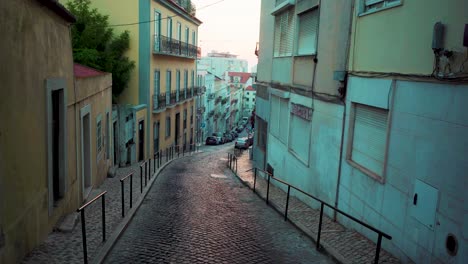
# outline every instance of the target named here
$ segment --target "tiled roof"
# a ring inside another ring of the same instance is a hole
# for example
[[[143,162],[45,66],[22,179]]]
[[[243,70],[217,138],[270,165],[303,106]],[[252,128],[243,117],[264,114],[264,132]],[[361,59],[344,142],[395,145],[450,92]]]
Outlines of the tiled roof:
[[[231,77],[241,77],[240,83],[244,83],[245,84],[251,76],[251,73],[243,72],[228,72],[228,76]]]
[[[77,63],[74,63],[74,74],[76,78],[86,78],[98,76],[108,74],[105,72],[103,72],[90,67],[85,66]]]
[[[257,91],[251,86],[249,86],[244,90],[249,91]]]
[[[60,3],[56,0],[37,0],[37,1],[51,10],[68,22],[73,23],[77,22],[76,21],[76,18]]]

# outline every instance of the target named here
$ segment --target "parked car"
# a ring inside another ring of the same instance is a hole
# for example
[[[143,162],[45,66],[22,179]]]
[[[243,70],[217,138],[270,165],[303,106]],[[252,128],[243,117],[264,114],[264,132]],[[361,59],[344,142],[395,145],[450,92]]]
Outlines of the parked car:
[[[235,148],[240,149],[248,149],[250,145],[249,144],[249,139],[245,137],[241,137],[243,138],[238,138],[235,143]]]
[[[253,145],[254,137],[253,139],[253,135],[254,134],[248,136],[248,142],[249,146],[252,146]]]
[[[223,135],[226,140],[226,142],[232,142],[233,140],[232,135],[228,132],[224,133]]]
[[[210,136],[206,138],[206,145],[217,145],[219,144],[219,140],[216,138],[218,137]]]
[[[226,143],[226,140],[223,134],[224,133],[218,132],[216,132],[211,135],[217,137],[217,138],[219,142],[219,144],[223,144]]]
[[[232,134],[234,139],[238,137],[238,133],[234,130],[233,129],[230,133]]]
[[[240,133],[243,131],[244,127],[240,125],[240,126],[237,127],[236,130],[239,134]]]

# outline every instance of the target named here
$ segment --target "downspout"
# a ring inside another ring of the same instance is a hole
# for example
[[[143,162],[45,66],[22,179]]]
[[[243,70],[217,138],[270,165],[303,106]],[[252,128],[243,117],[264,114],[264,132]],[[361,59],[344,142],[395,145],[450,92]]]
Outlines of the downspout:
[[[74,117],[75,121],[75,152],[76,174],[76,181],[74,182],[78,182],[78,186],[79,191],[77,193],[79,203],[81,201],[80,196],[83,192],[80,187],[81,186],[80,181],[81,177],[79,177],[81,170],[80,168],[79,170],[79,163],[78,159],[79,153],[79,147],[81,147],[81,145],[79,144],[77,132],[79,125],[77,118],[78,113],[76,112],[78,111],[77,106],[77,100],[76,85],[74,71],[72,71],[73,80],[74,98],[74,107],[75,113]],[[73,48],[72,39],[71,24],[69,24],[69,32],[70,42],[72,54],[72,59],[73,57]],[[72,65],[74,62],[73,60]]]
[[[339,191],[340,187],[341,175],[342,170],[343,152],[343,148],[345,131],[346,109],[346,102],[345,97],[346,99],[347,85],[347,74],[343,85],[344,92],[342,100],[343,108],[342,129],[341,133],[340,152],[338,170],[337,184],[336,191],[335,204],[335,208],[338,208]],[[354,1],[352,1],[351,6],[350,16],[350,20],[348,34],[345,61],[345,65],[346,73],[349,71],[349,64],[348,60],[349,60],[351,40],[352,31],[352,27],[354,15]],[[333,210],[333,221],[337,222],[337,214],[336,210]]]

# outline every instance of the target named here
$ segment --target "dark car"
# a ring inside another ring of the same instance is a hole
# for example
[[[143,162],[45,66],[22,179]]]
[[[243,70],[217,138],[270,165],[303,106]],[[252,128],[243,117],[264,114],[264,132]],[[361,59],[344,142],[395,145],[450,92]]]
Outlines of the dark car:
[[[234,139],[232,136],[229,132],[225,132],[227,133],[224,133],[224,137],[225,137],[227,142],[232,142]]]
[[[244,127],[240,125],[240,126],[237,127],[236,130],[239,134],[240,133],[243,131]]]
[[[213,136],[210,136],[206,138],[206,145],[218,145],[218,140],[217,138]]]
[[[250,145],[249,143],[249,139],[245,137],[241,137],[243,138],[238,138],[235,143],[235,148],[242,149],[248,149]]]
[[[233,131],[230,132],[234,139],[238,137],[238,133],[237,132],[233,130]]]
[[[224,133],[218,132],[216,132],[211,135],[215,137],[218,139],[218,140],[220,144],[222,144],[226,143],[226,139],[223,134]]]

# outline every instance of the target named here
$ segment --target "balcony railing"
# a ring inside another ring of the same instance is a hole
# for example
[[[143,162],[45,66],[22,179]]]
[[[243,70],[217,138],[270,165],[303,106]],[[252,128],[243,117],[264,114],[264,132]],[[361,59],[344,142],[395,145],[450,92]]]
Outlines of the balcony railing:
[[[183,101],[192,99],[193,97],[193,88],[187,88],[187,89],[179,92],[175,91],[174,91],[170,93],[163,92],[158,95],[153,95],[153,110],[160,110],[164,109],[168,106],[171,106]]]
[[[192,58],[194,59],[197,58],[197,53],[198,49],[197,46],[192,45],[175,39],[160,35],[154,35],[154,43],[153,52],[156,54],[172,55],[181,57]]]
[[[194,86],[194,91],[196,95],[200,95],[205,93],[206,89],[205,86],[196,86],[195,88]]]

